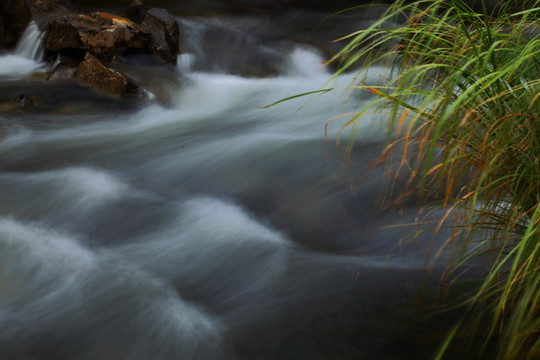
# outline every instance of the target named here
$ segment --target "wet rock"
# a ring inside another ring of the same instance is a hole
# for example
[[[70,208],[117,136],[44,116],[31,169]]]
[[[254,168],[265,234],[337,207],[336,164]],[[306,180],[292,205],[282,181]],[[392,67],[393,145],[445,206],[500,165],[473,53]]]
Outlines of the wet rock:
[[[25,0],[33,16],[37,16],[38,17],[56,10],[58,10],[60,1],[56,0]]]
[[[45,47],[49,51],[75,56],[81,56],[88,52],[100,60],[108,62],[121,55],[132,52],[148,52],[151,47],[152,38],[149,32],[142,26],[124,18],[106,13],[97,12],[89,15],[79,14],[73,14],[61,17],[51,21],[48,27]]]
[[[30,97],[28,95],[22,94],[18,96],[17,97],[15,100],[16,100],[18,104],[19,109],[21,110],[25,110],[33,106],[34,106],[34,100]]]
[[[71,79],[74,75],[75,71],[78,69],[62,63],[54,67],[54,68],[50,73],[46,79],[50,81],[59,80]]]
[[[25,0],[5,0],[0,6],[0,15],[4,21],[0,27],[0,45],[7,46],[13,46],[22,34],[32,17],[30,10],[27,5]],[[11,19],[8,21],[4,20],[6,19]]]
[[[0,16],[0,46],[6,45],[14,42],[16,40],[12,36],[8,31],[4,22],[1,13]]]
[[[151,48],[154,54],[162,58],[169,63],[176,64],[179,51],[180,33],[178,24],[175,17],[169,14],[167,10],[159,8],[154,8],[147,11],[142,22],[142,24],[150,31],[152,38],[152,43]]]
[[[134,96],[142,94],[140,88],[119,72],[115,70],[111,69],[106,66],[90,53],[87,52],[83,60],[79,65],[73,76],[91,87],[111,94],[125,96]]]
[[[137,56],[159,57],[169,63],[176,63],[177,56],[179,49],[179,31],[176,19],[163,9],[146,9],[142,3],[134,2],[125,14],[142,21],[138,23],[129,19],[107,13],[99,12],[88,14],[72,14],[56,18],[49,23],[45,45],[46,50],[51,57],[56,60],[48,80],[68,79],[72,76],[92,88],[111,94],[126,96],[141,95],[143,91],[124,75],[111,67],[111,63],[118,63]],[[77,68],[73,72],[70,68]]]
[[[149,53],[155,55],[169,63],[176,64],[177,57],[179,50],[179,28],[175,17],[171,15],[164,9],[148,9],[141,3],[134,2],[124,13],[141,23],[108,13],[98,12],[89,15],[81,14],[73,14],[57,18],[49,23],[45,45],[46,49],[50,52],[82,57],[88,51],[102,61],[109,62],[119,56],[125,55]]]
[[[56,0],[3,0],[0,4],[0,35],[0,46],[14,46],[19,38],[22,34],[30,21],[34,19],[38,24],[50,14],[61,9]]]
[[[146,90],[152,100],[165,106],[174,106],[178,100],[177,96],[178,92],[182,85],[183,79],[179,78],[175,68],[171,67],[123,63],[121,64],[113,64],[114,68],[126,76],[135,83]]]
[[[152,37],[151,52],[169,63],[176,64],[179,51],[180,37],[180,33],[179,26],[175,17],[170,14],[166,9],[158,8],[148,9],[140,0],[133,0],[122,13],[124,15],[131,20],[142,25],[148,30]]]
[[[126,17],[131,20],[138,23],[142,23],[148,10],[149,10],[142,2],[138,0],[134,0],[127,6],[121,14],[121,15]]]

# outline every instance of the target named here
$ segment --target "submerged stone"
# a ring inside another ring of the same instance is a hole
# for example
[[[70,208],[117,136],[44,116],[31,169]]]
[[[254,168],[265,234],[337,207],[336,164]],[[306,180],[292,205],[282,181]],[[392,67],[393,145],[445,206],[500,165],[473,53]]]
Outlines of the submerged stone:
[[[30,96],[23,94],[19,95],[15,100],[16,100],[18,104],[19,109],[21,110],[25,110],[33,106],[34,106],[34,100]]]

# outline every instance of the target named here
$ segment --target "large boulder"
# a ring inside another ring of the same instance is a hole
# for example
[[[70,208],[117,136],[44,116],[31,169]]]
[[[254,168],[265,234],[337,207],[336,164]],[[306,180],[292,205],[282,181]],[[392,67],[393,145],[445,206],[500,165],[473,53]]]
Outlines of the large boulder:
[[[33,19],[39,24],[47,15],[60,9],[56,0],[2,0],[0,3],[0,46],[14,46],[24,31],[30,21]]]
[[[74,76],[85,84],[95,89],[114,95],[128,96],[141,95],[141,89],[119,72],[106,66],[90,53],[86,53],[84,58],[75,71]]]
[[[46,50],[62,54],[75,55],[82,55],[89,52],[101,61],[109,62],[117,56],[132,52],[148,52],[151,47],[152,37],[146,29],[130,20],[107,13],[97,12],[89,15],[79,14],[73,14],[57,18],[49,23],[45,45]]]

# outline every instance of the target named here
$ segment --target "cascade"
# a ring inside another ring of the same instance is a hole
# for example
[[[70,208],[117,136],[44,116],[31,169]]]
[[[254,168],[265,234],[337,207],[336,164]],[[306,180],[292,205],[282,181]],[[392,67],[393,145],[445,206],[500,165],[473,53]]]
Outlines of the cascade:
[[[43,34],[38,27],[35,21],[31,21],[26,28],[19,41],[15,49],[14,54],[23,57],[36,61],[43,61],[43,56],[44,50],[42,42]]]

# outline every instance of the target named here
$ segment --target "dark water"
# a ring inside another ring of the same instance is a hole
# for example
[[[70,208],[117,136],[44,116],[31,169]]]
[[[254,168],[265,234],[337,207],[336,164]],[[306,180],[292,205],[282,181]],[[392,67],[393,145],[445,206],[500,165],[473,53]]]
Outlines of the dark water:
[[[326,145],[324,128],[331,116],[356,110],[369,98],[340,91],[286,102],[265,110],[260,107],[285,97],[323,87],[331,75],[322,65],[325,37],[297,38],[328,13],[296,10],[280,18],[242,15],[212,16],[184,16],[175,6],[183,32],[183,50],[177,69],[123,66],[145,85],[152,100],[143,104],[97,95],[71,82],[48,83],[42,76],[42,64],[31,59],[35,44],[0,56],[0,359],[428,359],[451,324],[452,316],[429,317],[445,261],[435,264],[429,281],[425,282],[425,248],[433,239],[429,233],[419,236],[413,246],[400,242],[412,229],[391,226],[414,221],[418,209],[412,206],[395,213],[377,211],[377,199],[388,177],[378,170],[366,176],[364,169],[384,145],[384,116],[371,114],[353,130],[338,131],[343,122],[331,122]],[[357,142],[350,166],[343,166],[343,147],[334,146],[338,132],[343,140],[352,135]],[[14,98],[24,92],[36,103],[25,111],[19,110]],[[372,68],[367,81],[376,84],[387,69]],[[333,86],[348,85],[355,77],[349,73],[332,82]],[[341,29],[358,26],[367,21],[368,17],[352,18]],[[31,44],[40,34],[29,30],[21,43]],[[454,350],[462,358],[469,356],[464,348]],[[421,289],[426,296],[418,306]]]

